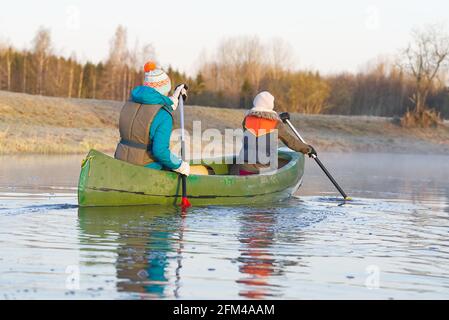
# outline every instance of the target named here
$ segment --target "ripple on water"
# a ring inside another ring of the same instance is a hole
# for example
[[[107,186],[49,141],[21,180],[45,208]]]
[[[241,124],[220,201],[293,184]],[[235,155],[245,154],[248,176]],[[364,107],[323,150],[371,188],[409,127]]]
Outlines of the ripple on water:
[[[77,208],[75,196],[64,195],[52,197],[45,194],[31,197],[4,195],[0,209],[0,293],[10,298],[27,297],[34,294],[44,298],[224,298],[325,298],[346,297],[369,298],[440,297],[449,294],[449,272],[448,215],[430,203],[415,203],[410,201],[360,198],[342,205],[338,198],[321,196],[294,198],[285,202],[267,207],[218,207],[192,208],[185,219],[181,218],[177,209],[157,207],[113,208]],[[366,281],[377,272],[379,289],[368,290]],[[72,289],[70,281],[71,272],[80,277],[79,288]]]

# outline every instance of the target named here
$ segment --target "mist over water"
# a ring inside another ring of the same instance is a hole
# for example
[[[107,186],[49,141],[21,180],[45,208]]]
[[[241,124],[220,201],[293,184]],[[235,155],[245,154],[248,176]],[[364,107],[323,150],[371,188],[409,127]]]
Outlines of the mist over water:
[[[76,187],[82,156],[19,156],[0,157],[0,299],[42,298],[46,299],[117,298],[243,299],[249,298],[303,299],[312,298],[337,299],[354,298],[358,299],[447,298],[449,294],[449,156],[374,154],[339,154],[327,153],[319,156],[348,194],[354,198],[353,202],[341,205],[336,191],[312,160],[307,161],[304,183],[295,198],[268,206],[192,208],[183,220],[176,208],[149,207],[103,208],[77,208]]]

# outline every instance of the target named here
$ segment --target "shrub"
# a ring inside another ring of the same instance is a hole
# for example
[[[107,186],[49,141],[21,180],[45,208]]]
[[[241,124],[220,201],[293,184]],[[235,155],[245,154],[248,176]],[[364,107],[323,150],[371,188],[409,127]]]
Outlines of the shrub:
[[[441,124],[442,124],[442,119],[439,112],[432,109],[426,109],[418,111],[407,111],[401,119],[400,123],[402,127],[416,127],[427,128],[432,127],[434,128]]]

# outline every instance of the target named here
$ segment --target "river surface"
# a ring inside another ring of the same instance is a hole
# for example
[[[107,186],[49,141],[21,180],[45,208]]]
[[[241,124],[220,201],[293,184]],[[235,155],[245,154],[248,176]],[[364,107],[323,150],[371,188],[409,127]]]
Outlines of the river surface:
[[[269,206],[192,208],[184,219],[176,209],[154,207],[83,209],[77,208],[76,187],[82,156],[16,156],[0,157],[0,299],[249,299],[253,298],[298,299],[449,299],[449,156],[374,154],[327,154],[320,157],[354,201],[342,206],[333,187],[312,160],[307,160],[304,182],[297,196],[287,201]]]

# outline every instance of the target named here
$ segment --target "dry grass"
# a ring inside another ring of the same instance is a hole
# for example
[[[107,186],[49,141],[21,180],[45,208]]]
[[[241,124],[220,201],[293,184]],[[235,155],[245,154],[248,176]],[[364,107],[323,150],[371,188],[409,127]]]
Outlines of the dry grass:
[[[114,151],[119,137],[117,128],[121,102],[70,99],[42,97],[0,91],[0,154],[34,153],[53,154],[85,153],[92,148],[108,152]],[[315,145],[318,150],[339,151],[416,152],[449,153],[449,125],[447,121],[435,128],[405,128],[394,124],[390,118],[359,116],[304,115],[296,114],[292,116],[292,121],[308,142]],[[202,129],[213,128],[223,130],[227,128],[240,128],[245,110],[190,106],[186,106],[186,127],[190,132],[194,120],[201,120]],[[179,113],[177,112],[174,118],[179,125]]]
[[[431,128],[429,127],[435,128],[442,124],[441,114],[433,110],[423,110],[418,112],[416,111],[408,111],[402,118],[400,122],[403,127],[410,128],[414,128],[418,127],[423,128]]]
[[[0,130],[0,154],[34,153],[45,154],[63,154],[84,153],[93,148],[105,151],[112,151],[115,147],[118,136],[117,129],[83,129],[69,128],[47,127],[41,127],[24,125],[22,126],[12,126],[13,130],[9,129],[8,131]]]
[[[90,100],[70,99],[46,97],[8,92],[0,91],[0,113],[2,122],[14,124],[29,125],[52,126],[66,128],[112,128],[117,127],[116,120],[119,114],[121,106],[121,102]]]
[[[105,151],[110,151],[114,149],[118,138],[117,121],[122,103],[110,101],[86,100],[45,97],[0,91],[0,154],[31,153],[56,154],[85,153],[92,147]]]

